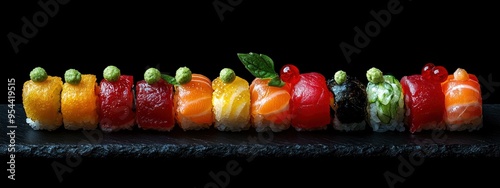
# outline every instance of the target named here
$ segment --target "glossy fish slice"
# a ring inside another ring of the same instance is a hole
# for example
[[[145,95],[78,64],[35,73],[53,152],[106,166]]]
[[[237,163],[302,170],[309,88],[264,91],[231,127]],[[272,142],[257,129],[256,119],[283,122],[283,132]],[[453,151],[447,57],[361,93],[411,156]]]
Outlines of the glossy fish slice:
[[[291,88],[290,84],[286,84],[282,87],[268,86],[270,79],[255,78],[252,82],[250,86],[251,96],[251,116],[252,114],[251,121],[253,126],[257,132],[262,132],[270,130],[274,132],[279,132],[285,130],[289,128],[291,124],[290,104],[291,96]]]
[[[459,131],[466,130],[471,131],[480,129],[483,125],[482,104],[482,98],[480,85],[475,75],[467,73],[464,69],[458,68],[451,76],[450,74],[446,81],[442,83],[442,89],[445,96],[445,108],[444,119],[449,130],[454,131]]]
[[[127,75],[121,75],[116,81],[111,82],[103,78],[100,83],[99,102],[99,125],[101,129],[106,132],[109,132],[121,130],[130,130],[134,127],[135,123],[135,111],[133,110],[134,104],[134,97],[132,89],[134,84],[133,76]]]
[[[327,125],[331,124],[330,107],[330,103],[333,99],[333,95],[327,87],[325,78],[322,74],[314,72],[306,73],[300,74],[300,78],[293,88],[292,93],[292,119],[291,124],[297,131],[312,130],[322,130],[327,129]]]
[[[225,83],[218,77],[212,81],[212,87],[214,90],[212,98],[212,102],[215,120],[214,127],[222,131],[231,131],[235,132],[249,129],[251,124],[250,123],[250,108],[251,104],[250,97],[249,85],[247,81],[237,76],[232,83]]]
[[[46,80],[42,82],[35,82],[31,80],[26,81],[23,85],[22,93],[23,105],[27,117],[26,122],[35,130],[47,130],[51,131],[57,129],[63,125],[62,114],[60,113],[61,105],[61,94],[63,83],[61,77],[53,76],[48,76]]]
[[[92,130],[98,127],[99,118],[97,110],[98,102],[97,100],[98,98],[99,89],[96,82],[96,76],[91,74],[82,74],[80,83],[76,84],[64,83],[61,95],[61,112],[63,116],[63,122],[65,129],[72,130],[76,130],[80,129],[87,130]]]
[[[176,112],[176,121],[180,127],[184,130],[194,130],[207,129],[211,127],[214,121],[214,117],[212,109],[212,97],[213,91],[210,79],[203,75],[199,74],[192,74],[192,78],[191,81],[185,84],[175,86],[174,104],[175,104],[174,108]]]
[[[143,80],[137,82],[136,85],[136,121],[139,128],[145,130],[168,131],[172,130],[175,125],[175,115],[173,98],[174,92],[173,87],[174,86],[161,79],[159,81],[153,84],[149,84]]]

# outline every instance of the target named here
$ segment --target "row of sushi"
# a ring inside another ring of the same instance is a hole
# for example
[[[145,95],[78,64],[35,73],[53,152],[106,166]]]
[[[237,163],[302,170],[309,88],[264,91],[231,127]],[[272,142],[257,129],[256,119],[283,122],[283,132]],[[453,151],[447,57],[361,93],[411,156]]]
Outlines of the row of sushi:
[[[472,131],[482,128],[482,103],[480,86],[476,77],[459,67],[453,74],[448,74],[446,68],[429,63],[424,66],[420,74],[405,76],[399,80],[391,75],[384,75],[381,70],[374,67],[366,71],[367,85],[343,71],[337,71],[333,78],[327,80],[322,74],[316,72],[300,73],[296,66],[289,64],[283,66],[278,74],[274,69],[274,61],[267,55],[254,53],[238,53],[238,58],[256,78],[250,83],[238,76],[229,68],[222,69],[219,77],[212,80],[201,74],[193,73],[186,67],[180,67],[173,76],[162,74],[158,69],[152,68],[145,71],[143,80],[138,81],[134,84],[134,76],[122,75],[118,67],[111,65],[103,70],[103,79],[98,83],[94,74],[81,74],[78,70],[72,69],[67,70],[64,76],[65,82],[60,77],[47,75],[43,68],[37,67],[30,72],[30,79],[24,83],[22,96],[28,124],[35,130],[55,130],[62,126],[69,130],[90,130],[99,128],[107,132],[137,128],[148,130],[169,131],[177,125],[184,130],[199,130],[214,127],[221,131],[238,131],[247,130],[253,127],[257,132],[270,131],[279,132],[293,127],[298,131],[325,130],[330,124],[335,130],[346,131],[366,130],[369,126],[374,132],[397,131],[401,132],[408,130],[412,133],[428,130]]]

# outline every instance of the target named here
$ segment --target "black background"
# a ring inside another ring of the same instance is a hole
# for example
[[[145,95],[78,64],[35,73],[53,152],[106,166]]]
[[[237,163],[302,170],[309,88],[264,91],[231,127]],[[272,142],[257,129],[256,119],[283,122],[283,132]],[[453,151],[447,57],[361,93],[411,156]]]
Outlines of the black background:
[[[266,54],[274,60],[276,72],[286,63],[296,64],[302,72],[320,72],[330,79],[337,70],[342,69],[366,82],[365,71],[372,67],[377,67],[387,74],[392,74],[399,78],[405,75],[418,74],[425,63],[430,62],[445,66],[450,73],[461,67],[474,74],[492,82],[500,82],[500,78],[493,67],[497,64],[498,38],[497,20],[498,12],[491,3],[484,1],[467,1],[440,3],[433,1],[413,0],[400,0],[401,13],[392,15],[387,27],[382,27],[377,35],[371,38],[368,46],[351,55],[352,61],[348,63],[339,46],[342,41],[354,46],[355,26],[364,30],[366,24],[376,19],[369,12],[387,10],[389,0],[381,1],[344,1],[334,2],[312,1],[224,1],[171,1],[164,3],[149,1],[70,1],[64,5],[60,5],[56,15],[49,18],[44,26],[40,28],[34,37],[28,38],[28,44],[19,44],[19,53],[15,53],[7,35],[13,33],[22,36],[23,16],[33,22],[33,14],[43,10],[36,1],[20,1],[8,0],[2,6],[2,50],[5,67],[1,69],[7,77],[16,77],[18,103],[23,82],[29,79],[29,71],[37,66],[42,66],[52,75],[63,77],[65,69],[75,68],[86,74],[95,74],[101,80],[103,69],[109,65],[117,65],[124,74],[134,75],[136,81],[143,79],[143,74],[147,67],[158,67],[162,72],[173,74],[178,67],[187,66],[195,72],[204,74],[213,79],[224,66],[234,69],[238,75],[250,81],[253,77],[238,60],[236,53],[252,52]],[[488,96],[483,99],[483,103],[498,103],[498,86],[482,82],[483,94]],[[231,11],[221,11],[224,19],[219,18],[212,2],[220,2],[231,7]]]
[[[416,0],[400,0],[402,12],[392,16],[389,24],[381,30],[359,54],[353,54],[351,63],[347,62],[339,46],[342,41],[353,45],[354,27],[364,28],[367,23],[375,20],[369,12],[385,10],[389,1],[267,1],[261,0],[217,1],[232,7],[232,11],[223,12],[224,19],[220,20],[212,1],[72,1],[60,6],[56,16],[48,18],[47,22],[27,43],[19,45],[19,52],[15,53],[7,35],[12,32],[22,37],[23,16],[32,22],[34,14],[42,10],[36,1],[6,0],[1,5],[2,22],[0,43],[4,78],[16,78],[16,103],[21,103],[22,84],[29,79],[29,71],[38,65],[44,67],[50,75],[63,76],[65,69],[74,68],[85,74],[95,74],[101,79],[103,69],[109,65],[117,65],[123,74],[134,75],[136,81],[141,80],[144,72],[148,67],[158,67],[162,72],[172,74],[179,66],[188,66],[193,72],[202,73],[214,79],[222,68],[229,67],[235,70],[236,74],[250,81],[253,77],[238,60],[236,53],[256,52],[266,54],[274,60],[277,72],[282,65],[290,63],[297,65],[302,72],[320,72],[330,79],[336,71],[342,69],[366,82],[365,71],[372,67],[377,67],[387,74],[392,74],[399,78],[405,75],[418,74],[426,61],[445,66],[451,74],[458,66],[487,80],[500,82],[500,75],[494,67],[498,62],[498,11],[491,1],[463,1],[443,2]],[[348,182],[357,185],[387,185],[382,175],[385,170],[397,171],[398,159],[368,161],[352,160],[331,161],[327,159],[315,160],[290,159],[282,161],[259,161],[245,167],[242,174],[232,179],[230,187],[239,187],[247,185],[297,185],[301,183],[316,185],[324,184],[329,187]],[[143,160],[145,161],[116,161],[112,163],[97,161],[89,161],[65,180],[68,184],[94,181],[117,182],[164,182],[163,187],[170,181],[192,187],[202,187],[211,180],[208,172],[222,170],[228,160],[172,162]],[[494,182],[492,174],[480,173],[483,169],[476,166],[478,160],[463,162],[450,159],[448,163],[430,162],[418,169],[403,185],[432,185],[432,180],[444,185],[459,185],[461,180],[472,178],[479,181],[465,181],[469,183]],[[19,176],[22,181],[30,181],[23,173],[32,168],[45,168],[53,161],[33,160],[20,165]],[[499,103],[498,91],[500,87],[482,82],[482,92],[489,95],[483,99],[483,103]],[[54,175],[48,175],[50,181],[54,181]],[[277,168],[268,168],[271,163]],[[36,180],[42,180],[47,176],[42,176]],[[472,176],[461,172],[471,172]]]

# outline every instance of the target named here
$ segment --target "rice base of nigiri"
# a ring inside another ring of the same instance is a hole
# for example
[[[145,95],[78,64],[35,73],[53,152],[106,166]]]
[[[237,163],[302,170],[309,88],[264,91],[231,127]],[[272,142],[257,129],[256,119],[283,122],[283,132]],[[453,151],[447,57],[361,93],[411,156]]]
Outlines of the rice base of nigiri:
[[[391,119],[389,123],[384,123],[379,119],[377,113],[378,113],[378,109],[379,107],[375,104],[377,103],[371,103],[368,109],[370,118],[369,119],[370,125],[372,128],[374,132],[378,132],[395,131],[403,132],[405,130],[405,126],[403,122],[404,116],[404,108],[398,108],[396,118]]]
[[[343,123],[335,116],[333,120],[333,127],[334,129],[348,132],[352,131],[356,131],[365,130],[366,126],[366,121],[357,122],[349,123]]]

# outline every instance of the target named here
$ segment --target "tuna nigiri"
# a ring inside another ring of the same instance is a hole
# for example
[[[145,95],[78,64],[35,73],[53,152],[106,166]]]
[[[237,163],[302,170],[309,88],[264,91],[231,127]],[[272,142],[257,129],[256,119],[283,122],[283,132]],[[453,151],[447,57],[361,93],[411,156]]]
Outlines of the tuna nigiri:
[[[248,53],[239,53],[238,56],[240,60],[245,66],[246,69],[256,77],[252,82],[250,86],[251,104],[251,123],[257,132],[271,131],[278,132],[288,129],[291,124],[290,104],[291,98],[291,87],[290,83],[284,83],[274,69],[274,63],[271,58],[264,54]]]
[[[212,102],[212,97],[213,91],[210,79],[202,74],[190,74],[191,78],[189,82],[175,85],[174,104],[174,108],[176,112],[175,116],[177,124],[184,130],[194,130],[207,129],[211,127],[214,121]]]
[[[159,70],[150,67],[144,74],[144,80],[141,80],[136,83],[136,121],[139,128],[146,130],[169,131],[173,129],[175,124],[174,113],[175,115],[173,97],[174,93],[173,86],[162,79],[161,79]]]
[[[131,130],[135,124],[135,112],[133,109],[134,105],[133,84],[134,86],[133,76],[129,75],[121,75],[120,71],[116,66],[110,65],[104,69],[103,74],[104,78],[100,81],[99,104],[99,125],[102,131],[108,132],[122,130]]]
[[[251,103],[250,98],[249,83],[244,79],[234,74],[234,71],[228,68],[223,68],[220,73],[220,76],[216,78],[212,81],[213,94],[212,99],[213,110],[215,119],[214,127],[221,131],[231,131],[235,132],[249,129],[251,125],[250,120],[250,109]]]
[[[329,91],[325,77],[321,74],[317,72],[303,73],[301,74],[296,66],[289,64],[283,66],[280,73],[283,81],[292,83],[293,87],[292,89],[291,122],[291,126],[295,128],[298,131],[322,130],[327,129],[327,126],[331,123],[330,108],[331,101],[334,101],[333,93]]]
[[[367,111],[367,95],[365,90],[366,86],[359,80],[355,77],[348,76],[344,71],[340,70],[335,73],[334,78],[328,80],[328,86],[334,97],[333,104],[331,104],[332,110],[331,109],[333,120],[333,128],[337,130],[344,131],[350,131],[365,130],[366,125]]]
[[[368,114],[368,122],[372,129],[376,132],[397,131],[401,132],[405,130],[404,122],[404,97],[401,84],[393,75],[383,75],[382,71],[374,67],[368,70],[366,74],[368,82],[366,90],[368,102],[367,108]]]
[[[35,67],[30,73],[30,79],[23,84],[22,95],[22,101],[26,116],[26,122],[35,130],[48,130],[50,131],[55,130],[62,126],[62,114],[60,113],[61,103],[61,94],[63,83],[61,77],[47,75],[47,72],[42,67]]]
[[[70,69],[65,72],[65,83],[64,83],[61,95],[61,112],[63,116],[63,122],[65,129],[72,130],[76,130],[80,129],[87,130],[92,130],[98,127],[99,118],[97,110],[98,103],[97,102],[99,90],[96,80],[96,76],[92,74],[82,74],[78,71],[74,69]]]
[[[442,89],[445,96],[444,103],[445,107],[444,118],[447,126],[450,131],[461,131],[466,130],[471,131],[480,129],[483,125],[482,104],[482,98],[480,85],[477,78],[474,74],[469,74],[465,69],[459,68],[451,75],[449,75],[446,81],[442,83]]]
[[[423,68],[420,74],[411,75],[402,77],[400,83],[401,83],[405,99],[405,123],[411,133],[418,132],[425,130],[443,130],[446,128],[443,120],[444,106],[444,95],[441,88],[441,84],[446,78],[448,74],[447,70],[442,66],[436,66],[432,63],[428,63]]]

